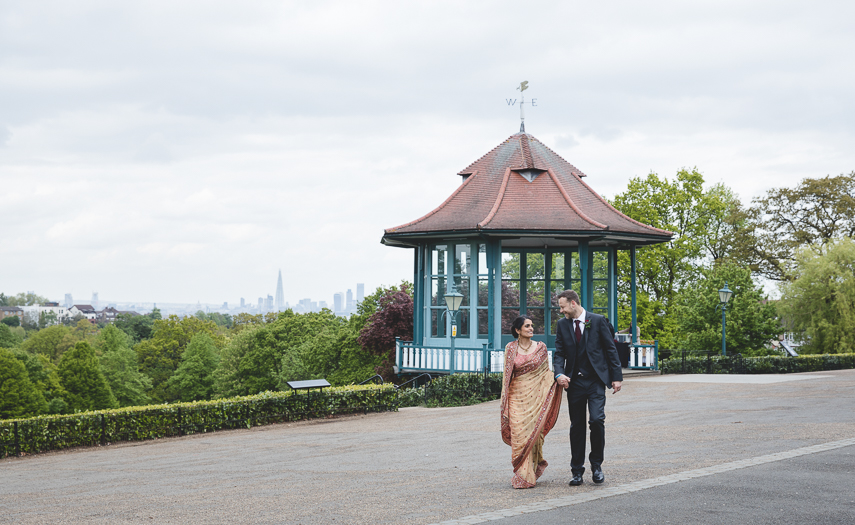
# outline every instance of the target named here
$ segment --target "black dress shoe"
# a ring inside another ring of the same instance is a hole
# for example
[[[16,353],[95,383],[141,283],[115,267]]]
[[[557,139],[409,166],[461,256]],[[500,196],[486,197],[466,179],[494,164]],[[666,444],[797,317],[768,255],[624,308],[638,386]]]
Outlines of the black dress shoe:
[[[578,486],[582,484],[583,484],[582,474],[574,474],[572,478],[569,483],[570,486]]]
[[[601,468],[594,468],[596,469],[592,469],[592,478],[593,482],[599,484],[604,482],[604,474]]]

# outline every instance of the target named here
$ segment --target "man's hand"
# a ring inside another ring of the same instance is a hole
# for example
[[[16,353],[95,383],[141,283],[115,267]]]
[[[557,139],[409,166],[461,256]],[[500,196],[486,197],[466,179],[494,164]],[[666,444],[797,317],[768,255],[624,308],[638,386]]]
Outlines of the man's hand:
[[[565,375],[562,374],[557,377],[556,380],[562,387],[562,388],[566,390],[569,387],[570,383],[570,378]]]
[[[622,383],[621,381],[614,381],[612,382],[613,394],[614,394],[618,393],[621,389]]]

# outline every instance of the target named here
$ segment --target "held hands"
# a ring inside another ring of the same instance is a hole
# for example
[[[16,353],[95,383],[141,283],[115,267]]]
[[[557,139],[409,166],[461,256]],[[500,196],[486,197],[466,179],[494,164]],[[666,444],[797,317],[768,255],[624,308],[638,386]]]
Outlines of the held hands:
[[[568,387],[569,389],[570,382],[570,378],[565,375],[562,374],[557,377],[556,380],[562,388],[566,390]]]

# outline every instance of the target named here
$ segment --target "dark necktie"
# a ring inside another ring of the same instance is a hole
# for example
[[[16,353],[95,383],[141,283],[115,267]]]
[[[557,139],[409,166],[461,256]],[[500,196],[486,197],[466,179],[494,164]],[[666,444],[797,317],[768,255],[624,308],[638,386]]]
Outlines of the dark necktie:
[[[580,326],[580,322],[577,318],[575,321],[575,334],[577,345],[581,340],[582,334]]]

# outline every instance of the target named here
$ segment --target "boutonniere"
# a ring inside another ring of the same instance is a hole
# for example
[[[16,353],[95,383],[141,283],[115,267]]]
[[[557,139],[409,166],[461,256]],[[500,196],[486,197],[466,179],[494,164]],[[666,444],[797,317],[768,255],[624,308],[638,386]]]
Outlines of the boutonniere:
[[[591,323],[590,319],[586,319],[584,325],[586,330],[590,328],[591,324]]]

